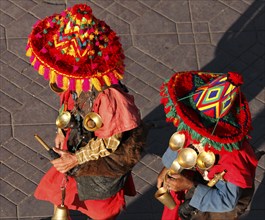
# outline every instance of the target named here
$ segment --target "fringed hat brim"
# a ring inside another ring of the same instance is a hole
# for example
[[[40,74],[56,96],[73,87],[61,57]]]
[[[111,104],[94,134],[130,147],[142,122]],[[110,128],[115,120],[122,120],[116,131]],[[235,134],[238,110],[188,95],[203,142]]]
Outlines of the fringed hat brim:
[[[109,26],[104,22],[94,17],[90,7],[84,4],[79,4],[67,9],[60,14],[56,14],[39,21],[35,24],[29,37],[26,50],[26,54],[30,59],[32,66],[51,83],[56,83],[58,87],[64,90],[69,89],[73,91],[88,91],[92,86],[100,92],[103,85],[109,86],[116,83],[123,78],[124,68],[124,56],[122,46],[115,32],[111,30]]]
[[[233,149],[238,149],[240,143],[247,135],[251,126],[251,115],[249,109],[248,103],[243,94],[238,95],[235,100],[233,106],[227,115],[218,119],[211,118],[203,114],[196,109],[194,102],[191,96],[196,90],[197,88],[210,82],[220,76],[220,74],[194,71],[182,72],[176,73],[167,81],[162,85],[160,93],[162,97],[161,101],[164,105],[167,120],[172,122],[180,130],[187,130],[193,137],[193,138],[199,141],[203,140],[204,144],[209,144],[219,150],[223,147],[230,151]]]

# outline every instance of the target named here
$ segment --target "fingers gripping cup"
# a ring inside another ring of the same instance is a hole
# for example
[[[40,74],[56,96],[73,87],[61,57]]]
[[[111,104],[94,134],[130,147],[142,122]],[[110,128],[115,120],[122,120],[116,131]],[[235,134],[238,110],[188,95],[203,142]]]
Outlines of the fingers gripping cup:
[[[168,178],[168,172],[165,176],[164,182],[163,186],[158,189],[155,194],[155,198],[158,200],[164,205],[168,208],[172,210],[173,209],[176,207],[176,204],[168,189],[165,187],[165,183],[167,176]]]

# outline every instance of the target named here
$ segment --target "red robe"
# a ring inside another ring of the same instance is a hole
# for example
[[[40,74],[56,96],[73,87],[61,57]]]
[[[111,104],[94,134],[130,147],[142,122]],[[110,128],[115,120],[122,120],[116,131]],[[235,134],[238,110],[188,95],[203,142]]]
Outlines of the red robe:
[[[231,153],[223,149],[219,151],[209,146],[205,147],[205,151],[212,151],[215,155],[219,155],[220,158],[217,164],[212,167],[208,172],[208,178],[212,179],[216,173],[219,173],[226,169],[228,172],[223,176],[224,180],[242,188],[251,188],[253,185],[253,181],[255,177],[255,172],[258,162],[251,146],[247,140],[242,145],[239,150],[233,150]],[[165,206],[163,211],[162,220],[182,220],[178,216],[178,208],[180,204],[184,201],[184,196],[183,192],[174,193],[176,192],[171,192],[172,195],[177,205],[172,211]],[[184,133],[187,139],[184,147],[188,147],[191,143],[198,144],[196,141],[192,141],[190,135],[185,132],[181,132]]]
[[[133,96],[121,93],[112,88],[111,89],[107,89],[98,95],[94,102],[93,108],[94,112],[100,114],[103,122],[103,126],[95,132],[95,135],[99,137],[108,137],[114,134],[130,130],[138,126],[140,121],[140,117],[138,109],[134,104]],[[131,195],[136,194],[132,177],[130,175],[125,185],[119,192],[109,198],[102,200],[90,200],[80,201],[78,197],[78,193],[75,179],[71,177],[68,177],[68,181],[66,187],[66,196],[64,202],[68,209],[80,211],[91,218],[99,220],[110,219],[113,217],[118,215],[121,209],[125,207],[125,200],[124,196],[125,192]],[[61,190],[60,188],[65,180],[65,175],[60,173],[53,167],[44,175],[44,176],[40,182],[34,194],[37,199],[48,201],[56,205],[61,205]],[[65,92],[61,97],[61,104],[65,103],[70,111],[73,108],[74,102],[69,92]],[[63,149],[67,151],[67,142],[70,132],[68,129],[65,139]]]

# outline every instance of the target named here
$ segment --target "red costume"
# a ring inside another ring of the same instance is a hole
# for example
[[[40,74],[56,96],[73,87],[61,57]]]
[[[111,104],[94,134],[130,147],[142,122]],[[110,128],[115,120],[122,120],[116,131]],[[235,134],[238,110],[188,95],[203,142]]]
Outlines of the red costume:
[[[60,205],[62,200],[61,187],[66,187],[66,195],[64,203],[69,209],[79,210],[93,219],[111,219],[116,216],[125,205],[124,195],[134,195],[135,191],[132,177],[130,173],[134,165],[139,161],[144,142],[141,138],[142,132],[140,113],[134,102],[134,98],[128,94],[125,87],[120,82],[124,73],[124,56],[122,47],[116,34],[105,22],[98,19],[93,15],[90,7],[84,4],[77,4],[59,14],[55,14],[37,22],[34,26],[29,38],[26,50],[31,62],[35,69],[49,81],[51,89],[57,93],[61,94],[61,107],[56,123],[57,127],[63,130],[65,137],[63,145],[63,149],[75,155],[78,159],[78,165],[67,173],[67,182],[64,174],[60,173],[53,167],[47,172],[36,189],[35,195],[37,199],[46,200],[56,205]],[[65,123],[63,116],[68,117]]]
[[[169,144],[169,148],[163,156],[163,163],[172,173],[176,172],[171,164],[174,162],[181,163],[179,159],[182,149],[194,149],[196,157],[195,162],[190,171],[180,175],[189,177],[193,181],[197,181],[192,193],[187,190],[175,192],[171,190],[171,194],[177,204],[175,208],[171,210],[165,206],[162,220],[190,219],[194,220],[199,219],[211,220],[218,219],[233,219],[240,215],[247,208],[248,202],[250,202],[254,182],[257,159],[251,146],[248,141],[250,128],[251,130],[251,117],[247,101],[239,89],[243,82],[242,78],[238,73],[230,72],[227,74],[220,74],[195,71],[185,72],[176,73],[162,85],[161,89],[162,103],[164,104],[167,120],[173,123],[177,128],[177,132],[172,135],[183,140],[177,150]],[[215,178],[215,175],[224,172],[223,179],[215,186],[210,184],[211,180]],[[201,163],[198,157],[204,153],[209,156]],[[244,197],[249,190],[248,199],[243,202]],[[213,157],[214,159],[211,165],[207,164]],[[196,175],[202,176],[197,180]],[[237,192],[242,191],[241,195]]]

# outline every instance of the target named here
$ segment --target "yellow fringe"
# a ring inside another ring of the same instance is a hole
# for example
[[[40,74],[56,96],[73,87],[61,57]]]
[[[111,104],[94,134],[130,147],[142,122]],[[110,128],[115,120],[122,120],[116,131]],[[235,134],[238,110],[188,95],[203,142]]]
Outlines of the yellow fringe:
[[[75,84],[76,88],[76,90],[78,97],[82,91],[82,81],[79,79],[76,80],[76,86]]]
[[[30,46],[26,52],[26,56],[31,57],[32,55],[32,48],[31,50]]]
[[[107,86],[110,86],[111,84],[111,82],[108,76],[107,75],[103,75],[103,78]]]
[[[39,69],[38,71],[40,75],[43,75],[45,70],[45,68],[42,64],[41,66],[40,64]]]
[[[69,85],[69,79],[67,77],[63,77],[63,90],[67,90]]]
[[[36,56],[31,64],[33,67],[35,63],[37,59],[36,60]]]
[[[55,83],[56,81],[56,75],[55,71],[51,69],[50,72],[50,83]]]
[[[101,91],[101,85],[98,79],[96,78],[91,78],[92,85],[98,90],[96,91]]]
[[[118,80],[123,79],[123,76],[116,71],[118,70],[114,70],[113,72],[115,75],[115,76]]]

